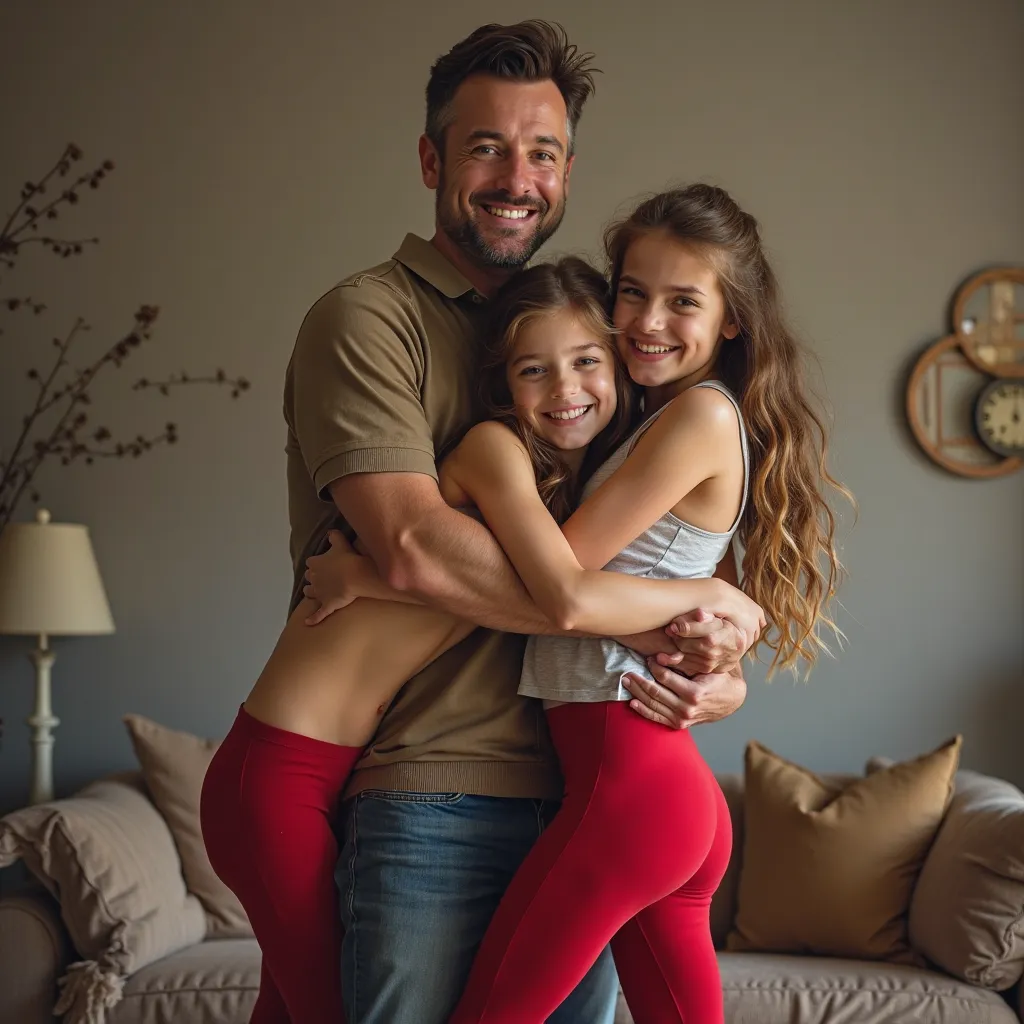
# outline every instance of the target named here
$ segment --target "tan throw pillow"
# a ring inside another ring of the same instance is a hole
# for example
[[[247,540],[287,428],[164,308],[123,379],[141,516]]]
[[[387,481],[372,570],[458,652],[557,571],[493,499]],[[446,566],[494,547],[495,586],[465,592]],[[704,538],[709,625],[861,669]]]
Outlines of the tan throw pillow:
[[[94,1020],[97,1006],[112,1007],[120,1000],[123,979],[146,965],[204,939],[206,932],[205,916],[198,900],[187,892],[176,847],[167,825],[145,792],[141,777],[136,773],[95,782],[73,797],[25,808],[0,819],[0,868],[21,860],[59,902],[62,919],[81,961],[70,966],[62,982],[62,996],[58,1008],[69,1024]]]
[[[203,739],[191,734],[170,729],[139,715],[130,714],[123,717],[154,804],[167,822],[178,850],[188,890],[198,898],[206,912],[208,935],[212,938],[250,937],[253,933],[246,914],[237,898],[215,873],[210,863],[202,836],[199,816],[200,798],[204,776],[220,741]]]
[[[916,879],[950,800],[961,743],[959,735],[935,751],[910,762],[893,765],[843,787],[784,760],[754,741],[747,746],[746,756],[744,849],[735,926],[727,941],[727,949],[814,954],[915,963],[922,959],[909,948],[907,916]]]

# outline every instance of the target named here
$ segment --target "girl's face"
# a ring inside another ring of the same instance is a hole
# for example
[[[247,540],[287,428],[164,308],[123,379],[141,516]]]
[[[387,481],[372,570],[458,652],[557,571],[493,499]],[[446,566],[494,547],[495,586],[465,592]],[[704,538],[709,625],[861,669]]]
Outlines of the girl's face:
[[[633,381],[646,387],[657,387],[679,382],[689,385],[707,377],[713,369],[722,339],[734,339],[739,328],[729,320],[716,273],[694,250],[663,232],[650,232],[635,239],[626,252],[614,305],[613,320],[618,332],[617,344]]]
[[[572,310],[563,309],[530,321],[520,331],[508,362],[507,379],[517,416],[536,434],[561,450],[567,451],[585,448],[611,420],[617,404],[614,355],[602,337],[596,336]]]

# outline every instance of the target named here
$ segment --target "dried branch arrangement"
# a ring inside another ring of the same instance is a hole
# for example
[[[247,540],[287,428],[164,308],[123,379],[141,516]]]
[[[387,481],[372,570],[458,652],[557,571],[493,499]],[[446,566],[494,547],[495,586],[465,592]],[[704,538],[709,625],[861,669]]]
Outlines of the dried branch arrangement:
[[[23,500],[40,501],[34,482],[41,467],[49,460],[58,460],[63,466],[79,460],[89,464],[100,458],[137,458],[160,444],[174,444],[178,436],[176,424],[168,422],[160,432],[119,439],[90,416],[91,389],[99,374],[120,367],[150,337],[160,309],[149,304],[138,307],[128,332],[111,343],[89,351],[83,341],[91,326],[78,317],[62,337],[52,338],[52,359],[48,368],[28,370],[28,380],[35,393],[12,444],[0,443],[0,531],[13,517]],[[0,230],[0,289],[17,264],[19,256],[31,246],[41,246],[60,259],[74,258],[99,242],[96,237],[64,237],[56,222],[90,190],[98,189],[115,167],[108,159],[92,169],[82,170],[83,152],[70,143],[50,170],[38,180],[25,182],[17,203]],[[248,380],[218,370],[205,376],[180,372],[159,380],[138,379],[133,385],[134,390],[155,390],[165,397],[178,386],[211,385],[226,389],[234,399],[250,388]],[[0,308],[9,316],[39,317],[47,310],[44,303],[31,296],[0,296]],[[84,365],[72,364],[71,356],[86,351]]]

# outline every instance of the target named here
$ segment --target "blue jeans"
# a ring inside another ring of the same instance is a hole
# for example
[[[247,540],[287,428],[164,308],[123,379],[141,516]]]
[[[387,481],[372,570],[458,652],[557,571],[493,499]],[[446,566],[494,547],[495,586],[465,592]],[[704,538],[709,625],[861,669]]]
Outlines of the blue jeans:
[[[345,807],[342,845],[336,873],[345,933],[342,955],[342,974],[347,1024],[445,1024],[463,991],[478,946],[510,879],[559,805],[541,800],[366,790]],[[584,979],[549,1020],[549,1024],[612,1024],[618,985],[610,951],[606,948]]]

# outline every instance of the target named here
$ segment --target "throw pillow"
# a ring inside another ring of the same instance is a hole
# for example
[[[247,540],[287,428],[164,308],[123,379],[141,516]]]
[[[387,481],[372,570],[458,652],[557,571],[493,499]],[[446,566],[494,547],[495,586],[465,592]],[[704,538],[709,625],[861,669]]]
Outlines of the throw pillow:
[[[935,751],[910,762],[894,765],[843,786],[784,760],[757,742],[749,743],[746,753],[744,852],[735,925],[727,940],[727,948],[921,963],[908,942],[908,913],[916,879],[950,800],[961,743],[959,735]]]
[[[220,742],[167,728],[140,715],[128,714],[124,718],[135,752],[154,803],[167,822],[178,850],[188,890],[198,898],[206,912],[208,935],[212,938],[251,937],[253,933],[245,912],[237,898],[215,873],[210,863],[202,836],[199,816],[200,798],[204,776]]]
[[[145,792],[142,779],[135,773],[94,782],[75,796],[18,810],[0,819],[0,868],[21,860],[59,902],[62,918],[81,961],[71,965],[61,983],[63,991],[58,1008],[69,1024],[96,1019],[90,1015],[97,1006],[111,1007],[119,1001],[124,978],[146,965],[204,939],[207,927],[200,902],[187,892],[178,855],[168,826]]]

